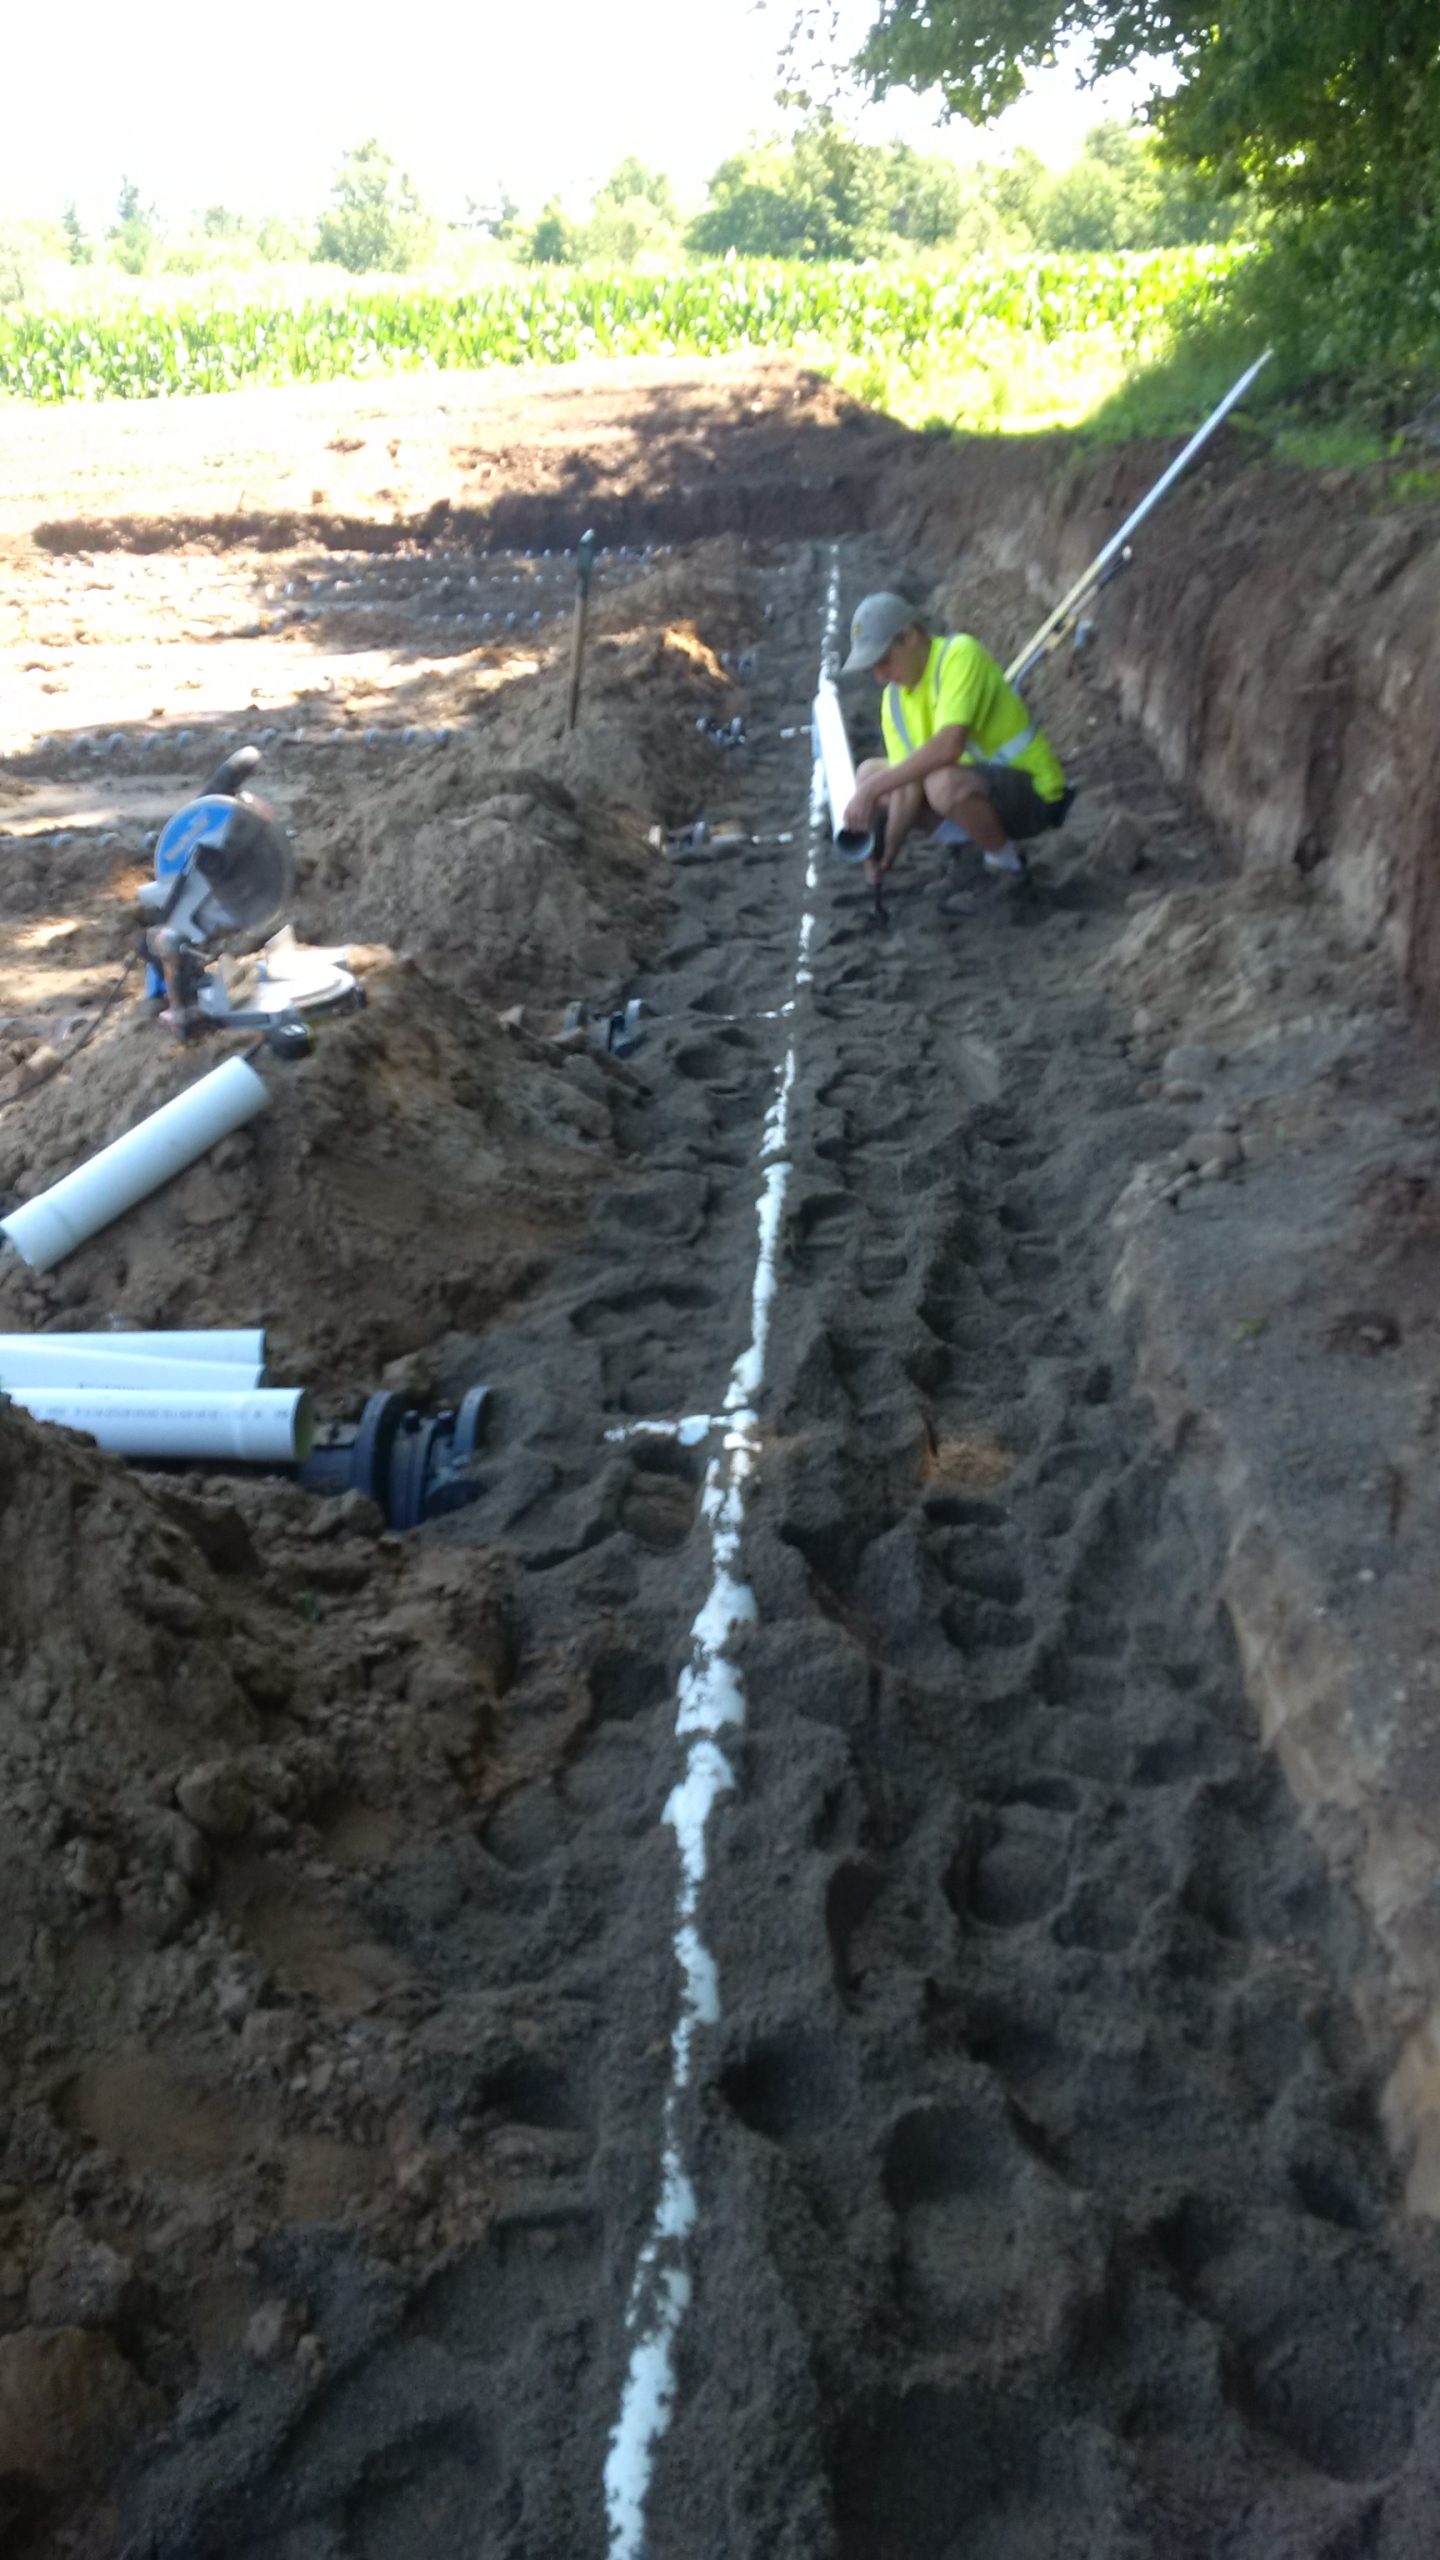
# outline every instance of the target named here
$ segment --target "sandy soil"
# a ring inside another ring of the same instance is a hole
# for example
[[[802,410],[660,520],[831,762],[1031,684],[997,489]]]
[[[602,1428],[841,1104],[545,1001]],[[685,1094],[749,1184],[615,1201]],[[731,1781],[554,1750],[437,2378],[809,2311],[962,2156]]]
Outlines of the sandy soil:
[[[1440,2261],[1378,2122],[1398,2030],[1384,1950],[1306,1829],[1260,1736],[1228,1618],[1226,1492],[1203,1432],[1156,1428],[1115,1272],[1149,1241],[1238,1220],[1265,1167],[1254,1081],[1218,1091],[1246,967],[1264,965],[1242,1014],[1322,962],[1304,899],[1236,926],[1233,883],[1083,661],[1050,670],[1038,699],[1085,789],[1023,901],[979,885],[969,917],[939,919],[940,856],[917,848],[878,927],[851,874],[806,889],[809,702],[832,575],[846,597],[912,565],[860,519],[846,456],[900,444],[776,367],[508,387],[420,385],[56,422],[73,446],[20,443],[5,495],[23,699],[0,771],[0,1192],[21,1197],[194,1070],[134,1008],[43,1081],[113,969],[150,827],[234,733],[269,727],[265,776],[296,838],[304,929],[366,944],[367,1010],[333,1024],[247,1139],[41,1282],[0,1272],[0,1313],[12,1324],[271,1322],[284,1363],[340,1405],[379,1380],[495,1389],[477,1504],[414,1540],[280,1484],[146,1477],[0,1411],[5,2143],[0,2191],[0,2533],[25,2560],[366,2560],[601,2553],[635,2266],[655,2211],[674,2016],[676,1689],[711,1574],[706,1441],[615,1432],[716,1411],[751,1326],[761,1134],[792,1039],[788,1196],[743,1553],[758,1611],[738,1649],[749,1705],[711,1837],[702,1919],[720,1995],[676,2104],[699,2201],[672,2425],[657,2448],[645,2547],[660,2560],[1061,2559],[1414,2560],[1434,2525]],[[602,563],[586,719],[560,735],[574,491],[634,554]],[[644,1046],[624,1065],[554,1039],[567,998],[647,1003]],[[669,861],[651,835],[704,810],[743,841]],[[1024,596],[970,578],[975,617],[999,645],[1022,636]],[[483,510],[536,504],[529,557],[487,549]],[[723,753],[695,722],[740,711],[747,743]]]

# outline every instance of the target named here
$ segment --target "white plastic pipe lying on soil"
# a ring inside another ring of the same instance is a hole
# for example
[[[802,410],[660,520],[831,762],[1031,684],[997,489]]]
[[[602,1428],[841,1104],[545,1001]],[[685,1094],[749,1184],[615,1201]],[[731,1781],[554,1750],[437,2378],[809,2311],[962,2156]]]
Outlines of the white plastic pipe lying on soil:
[[[0,1221],[0,1230],[31,1268],[47,1270],[269,1105],[270,1089],[247,1062],[233,1056],[47,1191]]]
[[[187,1331],[165,1330],[110,1330],[99,1332],[0,1333],[0,1356],[17,1349],[102,1350],[126,1357],[156,1358],[213,1364],[264,1367],[266,1339],[264,1329],[215,1329]]]
[[[31,1387],[78,1389],[110,1387],[151,1391],[182,1389],[192,1393],[245,1392],[261,1385],[264,1364],[139,1356],[104,1340],[91,1347],[56,1346],[41,1338],[11,1346],[0,1341],[0,1390],[12,1392]]]
[[[301,1462],[309,1453],[314,1438],[309,1396],[300,1389],[261,1389],[250,1392],[196,1393],[121,1389],[71,1390],[28,1386],[13,1394],[12,1401],[35,1417],[93,1437],[101,1447],[123,1456],[156,1459],[216,1458],[285,1465]]]
[[[855,771],[839,697],[833,684],[823,681],[811,707],[816,755],[822,767],[830,810],[834,849],[847,861],[859,862],[874,852],[874,831],[847,829],[843,816],[855,790]]]

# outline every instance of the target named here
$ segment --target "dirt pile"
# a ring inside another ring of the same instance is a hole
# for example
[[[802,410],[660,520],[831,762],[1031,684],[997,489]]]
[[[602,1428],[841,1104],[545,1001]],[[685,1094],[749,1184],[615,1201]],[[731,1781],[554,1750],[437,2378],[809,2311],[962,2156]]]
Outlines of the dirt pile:
[[[426,679],[424,707],[451,735],[293,746],[266,759],[297,848],[301,933],[359,950],[367,1010],[325,1026],[312,1058],[284,1070],[269,1062],[272,1110],[50,1275],[38,1278],[9,1256],[0,1272],[0,1321],[18,1328],[265,1322],[279,1373],[356,1391],[391,1363],[480,1331],[497,1308],[531,1287],[615,1156],[611,1112],[618,1080],[595,1062],[503,1031],[496,1010],[524,1002],[538,1031],[555,1030],[568,1000],[614,1003],[665,929],[671,882],[652,830],[712,805],[731,768],[704,723],[743,714],[746,692],[715,652],[740,657],[758,619],[751,566],[734,543],[656,570],[652,604],[625,586],[597,591],[583,724],[564,736],[565,649],[521,660],[512,645],[477,651],[447,677]],[[54,1032],[94,1008],[124,936],[118,932],[142,874],[114,832],[30,847],[5,905],[18,921],[4,940],[12,1100],[0,1120],[0,1194],[8,1205],[33,1196],[167,1099],[202,1069],[199,1052],[179,1057],[131,994],[93,1045],[53,1078]]]
[[[418,969],[380,953],[365,972],[366,1009],[326,1025],[311,1056],[293,1065],[265,1060],[271,1109],[47,1275],[32,1273],[11,1253],[0,1267],[0,1323],[13,1328],[258,1324],[269,1326],[274,1373],[330,1388],[370,1386],[384,1365],[432,1346],[446,1333],[478,1333],[496,1308],[531,1285],[613,1157],[608,1080],[591,1060],[514,1041],[497,1021]],[[179,1052],[141,1010],[134,1009],[65,1071],[13,1104],[0,1123],[0,1177],[11,1201],[32,1196],[191,1082],[221,1051]]]
[[[477,1559],[401,1550],[358,1499],[321,1505],[283,1486],[144,1480],[85,1444],[0,1407],[0,2061],[7,2097],[0,2189],[0,2539],[42,2519],[48,2500],[110,2472],[128,2434],[161,2413],[222,2313],[234,2333],[267,2297],[261,2261],[283,2227],[360,2196],[378,2246],[402,2253],[427,2202],[404,2183],[403,2022],[384,2012],[404,1973],[356,1924],[343,1870],[392,1823],[416,1835],[463,1770],[480,1787],[510,1656],[498,1586]]]
[[[718,557],[677,562],[610,598],[598,587],[585,663],[584,718],[566,732],[569,637],[552,635],[528,657],[507,644],[477,648],[455,675],[426,686],[425,717],[457,726],[451,738],[408,755],[400,771],[378,746],[358,794],[302,789],[291,819],[307,870],[303,882],[307,926],[319,939],[352,934],[396,944],[475,1001],[562,1003],[575,996],[610,994],[657,938],[669,900],[668,869],[649,841],[652,829],[691,820],[724,783],[723,755],[704,726],[744,716],[745,694],[715,652],[736,653],[754,628],[753,572],[734,543],[712,546]]]
[[[312,806],[316,864],[309,895],[321,914],[343,915],[361,939],[384,939],[417,957],[468,1001],[502,1007],[521,1001],[559,1003],[574,995],[618,986],[634,962],[630,934],[655,920],[662,876],[639,828],[626,829],[601,814],[584,820],[572,792],[536,767],[498,768],[470,747],[429,759],[429,768],[374,787],[327,826],[324,806]]]

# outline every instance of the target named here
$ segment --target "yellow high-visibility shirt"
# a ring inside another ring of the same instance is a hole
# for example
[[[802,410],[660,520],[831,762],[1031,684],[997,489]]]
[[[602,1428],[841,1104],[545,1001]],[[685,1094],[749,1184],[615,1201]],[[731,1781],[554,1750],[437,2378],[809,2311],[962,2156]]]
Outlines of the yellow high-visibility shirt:
[[[1028,773],[1042,800],[1057,801],[1065,790],[1063,769],[1046,735],[1031,720],[1024,704],[991,654],[972,636],[959,634],[934,637],[919,682],[909,690],[887,684],[882,697],[882,725],[888,760],[897,763],[948,726],[963,726],[969,734],[960,761],[998,761]]]

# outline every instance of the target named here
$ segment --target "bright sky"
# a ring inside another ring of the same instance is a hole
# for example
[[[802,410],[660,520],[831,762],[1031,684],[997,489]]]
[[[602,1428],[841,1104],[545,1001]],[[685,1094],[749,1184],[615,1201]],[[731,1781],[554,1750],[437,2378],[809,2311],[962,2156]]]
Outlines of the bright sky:
[[[790,0],[709,0],[703,11],[676,0],[531,0],[503,8],[484,0],[250,0],[243,9],[197,6],[196,0],[54,0],[42,7],[22,4],[8,14],[4,43],[7,110],[0,166],[0,212],[55,216],[72,196],[88,228],[109,219],[124,174],[169,217],[218,202],[243,212],[314,213],[344,150],[373,133],[412,175],[425,199],[449,215],[506,187],[526,211],[557,191],[579,212],[614,164],[631,152],[671,173],[683,202],[698,202],[711,169],[755,131],[774,128],[777,58],[791,19]],[[1026,143],[1054,163],[1071,158],[1085,129],[1105,114],[1130,114],[1145,84],[1126,80],[1080,96],[1073,67],[1043,76],[1033,96],[1004,121],[1002,144]],[[960,126],[937,132],[928,109],[909,97],[866,112],[859,126],[872,139],[900,137],[965,158],[997,146]],[[872,13],[863,0],[840,0],[845,35],[856,40]]]

